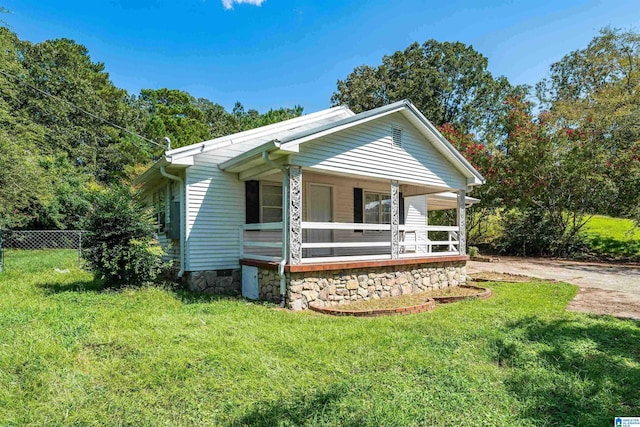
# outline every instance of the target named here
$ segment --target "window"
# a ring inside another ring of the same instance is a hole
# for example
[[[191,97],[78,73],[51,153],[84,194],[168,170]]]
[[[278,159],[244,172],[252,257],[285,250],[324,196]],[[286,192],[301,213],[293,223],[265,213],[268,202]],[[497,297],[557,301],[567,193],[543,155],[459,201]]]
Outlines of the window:
[[[158,232],[164,232],[166,223],[166,191],[164,187],[154,193],[153,194],[153,203],[155,211],[156,221],[156,228]]]
[[[390,224],[391,212],[391,199],[389,194],[374,193],[370,192],[364,192],[364,222],[372,224]]]
[[[261,187],[261,222],[265,223],[268,222],[282,222],[282,187],[283,186],[263,183]]]

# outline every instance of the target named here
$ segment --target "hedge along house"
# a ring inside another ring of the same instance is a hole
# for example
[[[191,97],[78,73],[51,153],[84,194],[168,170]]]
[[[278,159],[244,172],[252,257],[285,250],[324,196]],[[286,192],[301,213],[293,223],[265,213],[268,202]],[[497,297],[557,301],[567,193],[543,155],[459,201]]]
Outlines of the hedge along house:
[[[484,179],[470,164],[409,101],[401,101],[356,115],[346,107],[336,107],[275,124],[168,151],[165,156],[136,180],[157,207],[160,243],[171,246],[170,254],[179,268],[179,274],[192,290],[211,292],[241,291],[245,297],[271,299],[293,309],[307,308],[309,304],[334,305],[357,299],[378,298],[455,285],[465,281],[465,208],[477,200],[465,196],[472,187],[483,183]],[[428,224],[428,211],[443,209],[457,210],[455,224],[434,226]]]

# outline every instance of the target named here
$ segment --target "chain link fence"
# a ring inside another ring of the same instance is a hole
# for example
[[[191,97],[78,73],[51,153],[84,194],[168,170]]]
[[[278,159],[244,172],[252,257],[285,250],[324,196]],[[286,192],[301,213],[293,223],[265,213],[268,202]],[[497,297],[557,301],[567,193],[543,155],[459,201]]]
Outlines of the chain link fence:
[[[72,249],[76,250],[78,254],[78,263],[81,263],[82,237],[83,231],[78,230],[0,230],[0,272],[7,268],[11,268],[11,264],[7,262],[7,251],[16,250],[49,250]]]

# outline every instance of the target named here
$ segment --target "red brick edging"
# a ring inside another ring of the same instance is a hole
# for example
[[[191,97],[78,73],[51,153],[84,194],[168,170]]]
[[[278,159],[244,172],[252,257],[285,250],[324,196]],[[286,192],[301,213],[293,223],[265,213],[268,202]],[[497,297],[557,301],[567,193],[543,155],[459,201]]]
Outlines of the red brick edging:
[[[492,296],[492,292],[489,288],[485,288],[471,285],[460,285],[461,288],[476,289],[480,293],[473,295],[451,296],[439,296],[429,298],[425,303],[413,306],[403,307],[392,309],[349,310],[347,306],[340,306],[320,307],[313,304],[309,306],[311,310],[325,314],[341,316],[372,317],[391,315],[400,315],[415,314],[433,310],[436,306],[435,302],[442,303],[451,303],[469,299],[473,299],[486,300]]]
[[[391,315],[402,315],[415,314],[427,311],[432,311],[435,307],[435,302],[433,299],[429,298],[425,303],[413,306],[403,307],[392,309],[351,310],[349,310],[345,306],[329,307],[321,307],[313,305],[308,306],[312,310],[325,314],[341,316],[372,317]]]

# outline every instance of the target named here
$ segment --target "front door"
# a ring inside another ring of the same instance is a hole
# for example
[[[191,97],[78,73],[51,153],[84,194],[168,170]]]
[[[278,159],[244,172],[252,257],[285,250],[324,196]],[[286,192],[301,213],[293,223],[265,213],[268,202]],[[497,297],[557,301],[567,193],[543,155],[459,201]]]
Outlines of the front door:
[[[313,222],[331,222],[333,219],[332,210],[333,212],[332,201],[332,187],[324,185],[314,184],[310,184],[310,193],[308,199],[308,209],[307,213],[308,221]],[[322,230],[308,229],[306,236],[306,241],[311,243],[332,242],[333,233],[332,230]],[[306,250],[305,257],[319,257],[332,255],[332,248],[314,248]]]

